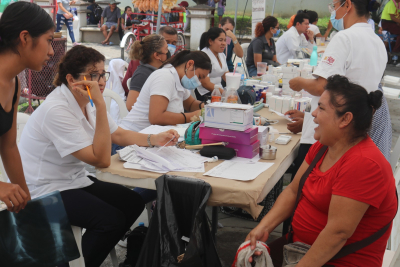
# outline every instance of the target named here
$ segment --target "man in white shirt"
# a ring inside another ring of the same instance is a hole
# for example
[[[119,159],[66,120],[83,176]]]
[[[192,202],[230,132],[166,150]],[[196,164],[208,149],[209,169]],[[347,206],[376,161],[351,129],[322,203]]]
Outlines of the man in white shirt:
[[[301,13],[295,16],[293,26],[278,39],[276,46],[277,59],[279,63],[284,64],[290,59],[296,58],[296,51],[301,47],[313,48],[314,41],[313,36],[314,38],[313,32],[309,30],[309,16],[305,13]],[[310,41],[307,41],[304,35],[306,33]]]

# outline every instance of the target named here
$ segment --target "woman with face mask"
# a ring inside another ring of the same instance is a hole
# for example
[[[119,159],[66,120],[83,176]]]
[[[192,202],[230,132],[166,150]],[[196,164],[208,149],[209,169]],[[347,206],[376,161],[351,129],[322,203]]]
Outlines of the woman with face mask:
[[[127,109],[130,111],[132,107],[136,102],[140,92],[144,84],[151,73],[160,67],[168,58],[168,45],[163,36],[155,34],[146,36],[142,41],[138,40],[134,42],[130,50],[130,56],[131,60],[139,60],[140,64],[134,73],[131,79],[129,86],[129,93],[126,102]]]
[[[214,27],[203,33],[200,40],[200,50],[206,53],[210,59],[212,64],[212,70],[209,75],[205,79],[201,81],[201,85],[195,90],[196,98],[201,101],[204,101],[206,97],[210,97],[212,92],[216,86],[219,88],[221,93],[223,93],[222,80],[226,81],[225,74],[229,72],[224,52],[226,48],[226,33],[222,28],[218,28]]]
[[[143,86],[136,103],[132,108],[128,115],[122,121],[120,125],[123,129],[135,131],[140,131],[151,125],[173,125],[191,122],[192,116],[199,116],[204,105],[202,102],[195,99],[191,96],[189,90],[193,90],[201,85],[201,81],[205,79],[212,69],[210,58],[204,52],[198,51],[190,51],[186,50],[179,53],[170,59],[150,75]]]
[[[268,16],[261,22],[256,24],[255,34],[256,38],[253,39],[250,44],[247,51],[246,65],[248,69],[249,75],[250,77],[257,76],[257,62],[265,62],[269,65],[279,66],[280,64],[277,60],[275,43],[273,39],[274,34],[279,34],[280,32],[278,20],[272,16]]]
[[[337,74],[345,76],[352,82],[361,85],[369,92],[377,90],[381,90],[380,82],[386,67],[387,61],[387,55],[385,47],[382,41],[375,33],[367,22],[371,13],[379,7],[379,3],[374,0],[335,0],[328,6],[331,13],[331,21],[334,28],[339,31],[328,45],[320,63],[314,72],[315,79],[306,79],[298,77],[290,80],[290,86],[293,90],[298,91],[304,89],[314,96],[311,106],[311,112],[317,108],[318,100],[324,90],[328,77]],[[387,159],[390,160],[390,153],[392,133],[391,128],[389,109],[385,98],[383,98],[382,105],[374,114],[372,125],[369,135]],[[304,118],[302,139],[308,138],[308,145],[316,141],[312,138],[315,126],[310,112],[306,112]]]

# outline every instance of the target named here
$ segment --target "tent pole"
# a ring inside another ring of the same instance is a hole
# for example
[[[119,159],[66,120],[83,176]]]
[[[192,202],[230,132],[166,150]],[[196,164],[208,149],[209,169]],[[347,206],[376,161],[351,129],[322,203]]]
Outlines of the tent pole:
[[[237,26],[237,19],[238,5],[238,1],[240,0],[236,0],[236,4],[235,15],[235,20],[234,18],[235,26],[236,24]],[[236,26],[235,27],[233,31],[234,36],[236,31]]]
[[[160,27],[161,23],[162,10],[162,6],[163,0],[159,0],[158,14],[157,21],[156,34],[160,33],[159,32]]]
[[[274,12],[276,0],[274,0],[273,5],[271,17],[272,16],[274,15]]]

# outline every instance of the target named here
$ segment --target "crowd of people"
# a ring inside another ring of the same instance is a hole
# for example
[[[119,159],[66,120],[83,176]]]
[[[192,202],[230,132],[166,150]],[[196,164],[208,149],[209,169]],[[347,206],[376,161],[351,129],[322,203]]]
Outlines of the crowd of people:
[[[0,198],[11,212],[20,212],[30,199],[55,191],[60,191],[70,224],[87,229],[81,245],[86,266],[100,266],[110,251],[129,229],[144,209],[145,204],[155,199],[157,195],[155,191],[141,188],[130,190],[123,186],[100,181],[86,171],[85,164],[103,168],[110,165],[112,155],[119,149],[132,144],[150,147],[177,144],[179,134],[173,130],[154,135],[137,133],[151,125],[172,125],[189,123],[193,117],[199,117],[207,99],[215,89],[224,92],[225,75],[235,69],[231,56],[243,57],[243,50],[234,34],[235,22],[229,17],[222,17],[225,1],[208,1],[221,4],[218,8],[220,23],[202,34],[198,50],[175,51],[179,35],[175,28],[167,26],[161,28],[159,34],[152,34],[134,42],[129,53],[131,60],[122,85],[125,89],[128,114],[118,126],[107,112],[102,94],[110,74],[105,67],[105,56],[95,50],[75,42],[70,23],[69,1],[58,0],[57,26],[45,11],[34,3],[18,2],[8,6],[0,19],[0,95],[0,154],[10,183],[0,182]],[[257,62],[266,62],[270,66],[279,66],[296,57],[296,52],[302,47],[313,48],[316,37],[328,37],[333,27],[337,30],[313,74],[316,79],[292,78],[289,86],[295,91],[305,90],[312,95],[311,110],[307,112],[292,110],[286,113],[296,122],[288,124],[288,129],[294,133],[302,132],[298,156],[295,160],[292,181],[277,199],[273,208],[247,236],[253,250],[257,241],[266,242],[270,234],[279,224],[284,223],[283,234],[294,242],[301,242],[312,246],[296,266],[322,266],[326,264],[337,266],[381,266],[391,227],[374,242],[348,255],[336,257],[346,245],[363,240],[392,222],[397,210],[396,186],[389,161],[392,135],[389,110],[380,84],[387,62],[387,52],[384,44],[368,23],[371,13],[380,6],[375,0],[338,0],[330,4],[331,19],[323,36],[318,27],[318,13],[308,10],[301,10],[291,18],[290,27],[275,41],[274,37],[280,34],[280,25],[277,18],[269,16],[256,25],[255,37],[248,46],[246,64],[250,76],[257,75]],[[54,54],[51,44],[62,23],[66,24],[74,45],[59,62],[53,91],[29,118],[17,147],[16,140],[16,119],[21,86],[17,76],[25,68],[40,71]],[[100,23],[105,45],[111,44],[110,38],[113,33],[130,28],[132,8],[126,6],[123,15],[114,0],[102,12]],[[382,29],[394,34],[399,28],[399,0],[392,0],[385,7],[382,16]],[[274,266],[282,266],[282,243],[275,242],[270,245]],[[96,3],[91,0],[92,22],[96,22]],[[398,38],[393,52],[400,50]],[[309,176],[305,183],[301,183],[306,172]],[[29,24],[20,24],[21,20],[28,20]],[[89,101],[89,90],[93,104]]]

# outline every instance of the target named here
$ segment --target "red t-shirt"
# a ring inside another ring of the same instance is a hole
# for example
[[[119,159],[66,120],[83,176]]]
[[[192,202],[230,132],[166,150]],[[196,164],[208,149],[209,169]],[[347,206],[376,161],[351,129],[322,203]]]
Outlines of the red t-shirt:
[[[395,193],[395,182],[390,164],[369,137],[368,137],[350,149],[326,172],[321,172],[319,168],[322,162],[322,158],[310,174],[303,188],[303,193],[293,219],[294,242],[298,241],[312,245],[327,223],[329,206],[332,195],[347,197],[370,205],[353,234],[345,245],[350,244],[368,237],[389,223],[396,214],[397,206],[397,201]],[[382,266],[383,257],[391,230],[391,227],[381,238],[369,246],[345,257],[331,262],[335,267],[350,266]],[[317,141],[310,149],[305,159],[307,163],[311,164],[312,160],[323,145]]]
[[[127,71],[123,80],[122,85],[124,89],[125,93],[126,98],[127,97],[129,92],[129,89],[127,85],[127,82],[130,77],[131,79],[133,75],[137,68],[140,64],[140,61],[138,60],[131,60],[128,67]]]

